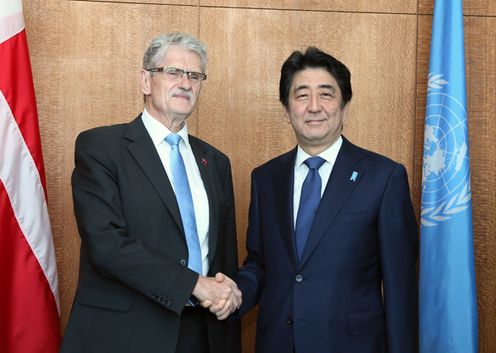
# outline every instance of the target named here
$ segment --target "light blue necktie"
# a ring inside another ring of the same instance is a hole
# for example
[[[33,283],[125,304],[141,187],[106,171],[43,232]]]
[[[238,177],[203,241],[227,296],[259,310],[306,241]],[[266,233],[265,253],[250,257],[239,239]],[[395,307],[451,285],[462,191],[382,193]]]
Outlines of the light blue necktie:
[[[188,250],[188,268],[202,275],[202,260],[200,246],[197,229],[195,214],[192,196],[183,159],[179,149],[179,143],[181,140],[181,136],[174,134],[169,134],[165,140],[171,146],[170,165],[171,166],[173,183],[178,204],[185,233]]]
[[[302,185],[300,201],[298,211],[295,230],[295,241],[298,259],[300,259],[309,235],[313,220],[321,199],[321,188],[322,182],[318,170],[322,166],[325,161],[322,157],[309,157],[304,163],[308,166],[309,170],[307,175]]]

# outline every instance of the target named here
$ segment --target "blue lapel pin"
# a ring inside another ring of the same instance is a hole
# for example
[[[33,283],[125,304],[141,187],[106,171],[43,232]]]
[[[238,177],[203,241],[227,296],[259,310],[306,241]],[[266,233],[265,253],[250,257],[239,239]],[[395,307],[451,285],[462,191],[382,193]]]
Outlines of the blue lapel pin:
[[[350,176],[350,181],[355,182],[356,182],[358,175],[359,175],[357,171],[353,171],[351,177]]]

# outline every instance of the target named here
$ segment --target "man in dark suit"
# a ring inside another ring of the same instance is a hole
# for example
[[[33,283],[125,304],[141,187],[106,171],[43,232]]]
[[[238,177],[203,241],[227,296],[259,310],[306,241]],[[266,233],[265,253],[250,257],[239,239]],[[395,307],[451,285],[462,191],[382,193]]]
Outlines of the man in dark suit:
[[[416,262],[418,249],[417,226],[411,202],[406,172],[403,166],[385,157],[356,146],[340,135],[352,95],[349,70],[340,61],[316,48],[308,48],[304,54],[296,50],[282,66],[280,84],[280,99],[285,109],[285,116],[292,125],[298,144],[296,148],[253,170],[247,241],[248,256],[235,280],[244,295],[240,315],[245,313],[259,303],[256,337],[256,353],[417,353],[417,287]]]
[[[230,162],[227,156],[205,142],[188,134],[186,119],[194,109],[205,75],[207,60],[205,46],[197,39],[183,33],[174,33],[155,38],[144,55],[140,84],[145,100],[145,110],[133,121],[126,124],[97,128],[81,133],[76,142],[74,170],[72,180],[75,213],[81,240],[79,283],[61,352],[68,353],[235,353],[240,351],[239,323],[220,321],[197,301],[220,306],[227,315],[241,305],[241,294],[233,281],[226,277],[234,275],[237,269],[234,199]],[[218,273],[224,280],[220,282],[210,277]]]

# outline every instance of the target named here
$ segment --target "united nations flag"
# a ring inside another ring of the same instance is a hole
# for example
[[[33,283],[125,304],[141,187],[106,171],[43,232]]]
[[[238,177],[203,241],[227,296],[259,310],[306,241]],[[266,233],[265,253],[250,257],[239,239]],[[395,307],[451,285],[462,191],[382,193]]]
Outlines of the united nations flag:
[[[478,347],[477,308],[473,248],[472,213],[470,178],[470,166],[466,101],[463,21],[462,0],[435,0],[432,34],[425,123],[422,183],[419,305],[420,309],[420,353],[477,353]]]

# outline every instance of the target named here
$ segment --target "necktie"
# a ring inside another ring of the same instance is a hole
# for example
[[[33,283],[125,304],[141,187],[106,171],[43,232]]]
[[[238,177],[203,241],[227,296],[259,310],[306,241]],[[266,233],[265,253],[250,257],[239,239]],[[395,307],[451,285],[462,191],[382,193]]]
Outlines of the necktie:
[[[202,260],[195,215],[192,196],[183,159],[179,150],[179,143],[182,137],[176,134],[171,134],[166,137],[166,141],[171,147],[171,154],[170,162],[171,166],[173,183],[178,204],[185,233],[188,250],[188,268],[202,275]]]
[[[304,163],[308,166],[309,170],[307,175],[302,185],[300,201],[298,211],[295,230],[295,240],[298,259],[301,258],[302,253],[308,238],[315,214],[320,202],[321,196],[321,186],[322,182],[318,170],[325,161],[322,157],[309,157]]]

